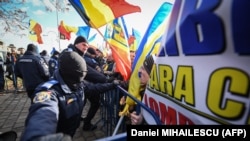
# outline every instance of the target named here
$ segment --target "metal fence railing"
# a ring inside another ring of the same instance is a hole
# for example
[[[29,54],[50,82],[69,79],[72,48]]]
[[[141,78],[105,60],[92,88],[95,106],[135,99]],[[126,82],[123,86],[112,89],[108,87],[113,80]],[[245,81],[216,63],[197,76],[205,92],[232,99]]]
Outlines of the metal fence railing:
[[[99,139],[99,141],[110,140],[126,140],[127,135],[124,127],[126,126],[124,121],[123,120],[123,116],[120,117],[119,114],[121,108],[119,103],[121,96],[125,95],[125,96],[129,97],[136,102],[139,107],[144,109],[145,110],[152,116],[155,121],[156,125],[161,125],[161,122],[158,116],[148,107],[143,103],[135,98],[133,95],[129,94],[126,90],[119,86],[116,89],[103,93],[101,97],[101,103],[100,110],[101,118],[97,123],[101,122],[103,123],[102,128],[103,128],[105,132],[107,137],[102,139]],[[120,132],[119,133],[119,134],[116,133]]]

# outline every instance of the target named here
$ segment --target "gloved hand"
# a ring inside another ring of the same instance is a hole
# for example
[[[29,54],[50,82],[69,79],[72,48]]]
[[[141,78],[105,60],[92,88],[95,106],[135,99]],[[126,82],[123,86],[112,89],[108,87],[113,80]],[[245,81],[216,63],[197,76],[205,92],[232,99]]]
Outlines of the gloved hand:
[[[118,85],[120,84],[120,80],[113,80],[113,84]]]
[[[35,141],[72,141],[72,140],[71,136],[61,133],[56,133],[58,134],[52,134],[36,138]]]
[[[120,81],[120,84],[119,85],[123,88],[127,90],[128,90],[129,82],[127,81]]]

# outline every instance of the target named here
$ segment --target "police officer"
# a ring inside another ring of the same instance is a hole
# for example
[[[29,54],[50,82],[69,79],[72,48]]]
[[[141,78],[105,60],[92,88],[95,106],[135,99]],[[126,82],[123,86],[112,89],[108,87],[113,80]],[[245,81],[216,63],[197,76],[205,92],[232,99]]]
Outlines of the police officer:
[[[62,53],[59,59],[59,69],[54,72],[53,79],[42,84],[37,87],[35,91],[26,121],[26,126],[23,134],[20,141],[35,140],[39,140],[36,138],[45,138],[51,134],[62,133],[73,137],[77,128],[79,127],[80,123],[80,119],[83,107],[84,97],[84,85],[80,82],[82,82],[86,74],[87,69],[85,61],[75,52],[70,51]]]
[[[49,65],[48,64],[50,75],[51,76],[53,76],[54,71],[58,68],[58,58],[60,53],[59,52],[55,50],[50,58],[50,59],[48,63]]]
[[[21,141],[32,140],[41,140],[43,141],[57,139],[56,137],[63,139],[64,138],[73,137],[76,131],[80,124],[81,115],[83,110],[85,93],[87,92],[90,93],[96,91],[103,92],[113,88],[119,83],[93,84],[83,82],[87,72],[86,62],[76,52],[70,51],[65,51],[60,54],[59,61],[59,67],[54,73],[50,80],[40,85],[36,88],[35,93],[26,121],[26,125],[23,135],[22,133]]]
[[[28,97],[32,98],[31,97],[36,87],[43,82],[47,81],[49,78],[49,72],[47,64],[45,62],[40,56],[38,52],[38,47],[33,44],[28,44],[27,49],[23,56],[18,59],[15,65],[15,72],[16,76],[21,78],[22,80],[23,78],[25,88],[28,95]]]

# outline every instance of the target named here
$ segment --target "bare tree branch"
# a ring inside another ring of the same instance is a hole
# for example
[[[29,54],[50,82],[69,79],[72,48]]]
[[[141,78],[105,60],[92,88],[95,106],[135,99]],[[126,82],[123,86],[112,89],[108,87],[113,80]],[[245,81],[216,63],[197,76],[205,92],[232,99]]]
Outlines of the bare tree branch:
[[[21,32],[19,31],[27,30],[29,27],[29,23],[26,21],[29,21],[29,17],[30,18],[27,12],[19,8],[22,7],[26,2],[27,4],[27,0],[0,0],[0,23],[5,33],[10,32],[8,33],[13,33],[17,35],[23,36],[25,35]],[[59,12],[68,12],[70,4],[69,3],[67,0],[43,0],[44,8],[45,8],[47,12],[53,12],[57,10]]]

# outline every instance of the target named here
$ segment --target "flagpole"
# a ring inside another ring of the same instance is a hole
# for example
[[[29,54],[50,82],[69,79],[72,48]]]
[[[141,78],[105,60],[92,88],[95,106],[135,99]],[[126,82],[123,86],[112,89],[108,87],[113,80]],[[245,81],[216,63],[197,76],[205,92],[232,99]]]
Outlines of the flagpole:
[[[56,14],[57,24],[57,28],[58,28],[59,24],[58,15],[58,5],[57,7],[58,3],[58,0],[56,0]],[[60,35],[59,30],[57,29],[57,33],[59,45],[59,51],[61,51],[60,39]]]
[[[101,32],[94,24],[94,23],[91,22],[93,21],[89,21],[94,27],[101,36],[102,36],[106,43],[107,42],[109,44],[102,33]]]

